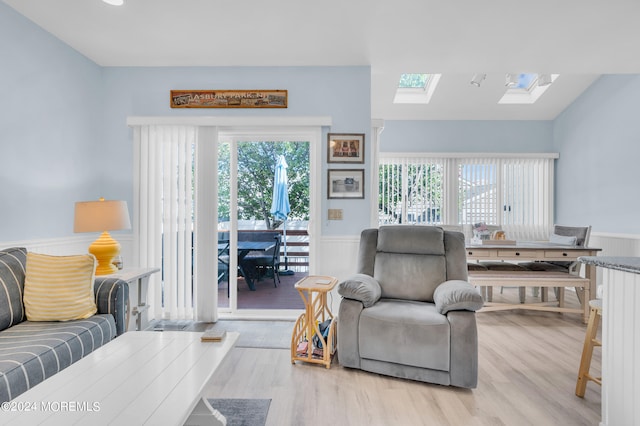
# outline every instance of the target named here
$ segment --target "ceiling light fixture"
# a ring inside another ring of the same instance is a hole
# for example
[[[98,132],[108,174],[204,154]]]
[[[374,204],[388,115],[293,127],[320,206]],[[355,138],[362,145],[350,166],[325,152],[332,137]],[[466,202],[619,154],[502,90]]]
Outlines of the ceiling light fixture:
[[[108,4],[111,5],[116,6],[120,6],[124,4],[124,0],[102,0],[103,2]]]
[[[470,84],[476,86],[476,87],[480,87],[482,81],[486,78],[486,74],[474,74],[474,75],[471,81],[470,80]]]
[[[539,74],[538,77],[537,81],[537,85],[541,87],[543,86],[547,86],[551,84],[553,80],[552,81],[552,76],[549,74]]]
[[[518,85],[519,78],[519,74],[515,74],[507,73],[506,75],[505,86],[510,87],[514,87]]]

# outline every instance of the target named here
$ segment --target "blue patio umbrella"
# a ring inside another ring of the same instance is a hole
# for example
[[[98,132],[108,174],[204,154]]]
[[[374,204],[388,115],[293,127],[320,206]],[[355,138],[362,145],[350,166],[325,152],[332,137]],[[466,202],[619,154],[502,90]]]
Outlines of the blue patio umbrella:
[[[288,216],[291,210],[290,207],[288,189],[287,168],[288,166],[284,156],[280,155],[278,158],[275,169],[272,204],[270,212],[275,218],[283,220],[283,240],[285,263],[285,270],[278,272],[283,275],[290,275],[294,272],[288,270],[288,263],[286,239],[286,224]]]

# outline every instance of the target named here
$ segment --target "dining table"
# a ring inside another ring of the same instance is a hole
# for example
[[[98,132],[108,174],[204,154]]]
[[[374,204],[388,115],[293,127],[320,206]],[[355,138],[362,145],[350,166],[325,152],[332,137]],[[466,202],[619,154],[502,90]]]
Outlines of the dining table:
[[[586,325],[589,315],[589,298],[596,295],[596,278],[595,265],[586,265],[584,277],[566,272],[554,272],[526,270],[470,270],[468,279],[471,284],[483,288],[487,295],[485,305],[479,312],[515,309],[522,309],[557,312],[574,313],[580,313]],[[575,246],[568,246],[546,242],[526,241],[518,241],[508,244],[499,240],[491,240],[480,244],[472,243],[466,245],[467,259],[473,262],[483,261],[504,262],[533,262],[537,261],[552,262],[576,262],[580,256],[595,256],[602,249],[593,247]],[[495,302],[491,301],[491,290],[492,286],[538,287],[544,289],[556,287],[560,288],[558,304],[545,300],[535,303],[521,303]],[[581,305],[580,309],[565,307],[564,302],[564,287],[574,287],[582,290],[583,295],[580,300]]]

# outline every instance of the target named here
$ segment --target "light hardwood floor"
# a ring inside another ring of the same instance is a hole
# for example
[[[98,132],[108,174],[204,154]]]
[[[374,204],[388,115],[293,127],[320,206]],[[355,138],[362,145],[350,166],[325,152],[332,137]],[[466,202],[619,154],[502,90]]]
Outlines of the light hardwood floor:
[[[474,391],[397,379],[340,367],[335,359],[330,370],[320,366],[301,363],[291,364],[289,350],[274,349],[234,348],[206,389],[205,396],[213,398],[272,398],[267,425],[457,425],[597,425],[600,420],[600,387],[590,382],[584,399],[576,397],[574,393],[579,362],[586,328],[579,315],[522,311],[484,312],[477,315],[479,334],[479,385]],[[600,350],[595,350],[592,371],[600,376]],[[505,293],[517,289],[505,289]]]

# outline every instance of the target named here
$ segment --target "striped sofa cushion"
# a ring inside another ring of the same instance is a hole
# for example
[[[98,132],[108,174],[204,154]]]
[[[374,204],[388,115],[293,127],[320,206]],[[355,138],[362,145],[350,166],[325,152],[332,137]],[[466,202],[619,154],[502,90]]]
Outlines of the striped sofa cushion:
[[[111,340],[116,336],[116,325],[111,314],[93,316],[87,319],[65,322],[34,322],[26,321],[0,332],[0,403],[12,399],[75,362]]]
[[[33,253],[28,253],[27,257],[24,296],[23,300],[28,321],[65,321],[89,318],[97,312],[93,287],[96,264],[96,259],[92,254],[65,256],[55,256]]]
[[[19,323],[26,319],[22,301],[24,288],[26,257],[27,252],[25,248],[9,248],[0,250],[0,331]]]

